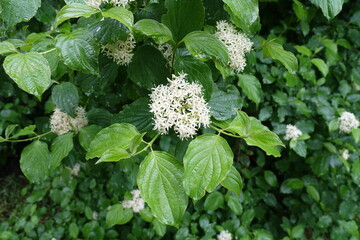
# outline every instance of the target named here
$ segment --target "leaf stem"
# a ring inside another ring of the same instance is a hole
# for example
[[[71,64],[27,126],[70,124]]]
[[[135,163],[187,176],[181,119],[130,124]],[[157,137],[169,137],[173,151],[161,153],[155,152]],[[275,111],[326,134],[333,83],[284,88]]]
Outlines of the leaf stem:
[[[32,140],[40,138],[52,132],[50,131],[39,135],[37,135],[35,136],[30,138],[17,140],[13,140],[5,139],[5,142],[23,142]]]
[[[218,134],[223,134],[229,136],[237,138],[244,138],[238,135],[235,135],[231,133],[227,132],[222,129],[216,127],[212,125],[210,125],[210,127],[218,132],[220,133]]]
[[[135,156],[145,151],[150,147],[151,151],[153,151],[152,149],[152,145],[156,139],[160,136],[160,133],[156,133],[158,134],[149,142],[143,141],[146,145],[144,148],[137,152],[132,155]]]
[[[53,48],[46,51],[42,52],[38,52],[43,55],[54,51],[57,49],[55,48]]]

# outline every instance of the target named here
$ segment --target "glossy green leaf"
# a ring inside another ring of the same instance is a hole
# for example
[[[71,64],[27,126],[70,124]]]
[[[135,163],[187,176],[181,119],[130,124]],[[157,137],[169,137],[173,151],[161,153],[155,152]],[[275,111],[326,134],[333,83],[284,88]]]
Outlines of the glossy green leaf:
[[[243,181],[240,174],[236,169],[233,165],[225,179],[221,182],[221,185],[230,190],[234,192],[239,196],[243,187]]]
[[[168,12],[162,16],[162,22],[172,31],[175,41],[178,42],[184,38],[188,33],[198,30],[202,29],[204,22],[205,14],[205,10],[203,4],[201,0],[181,0],[183,1],[175,0],[165,0],[165,6],[168,10]]]
[[[321,8],[322,11],[324,16],[329,20],[333,18],[337,15],[339,14],[342,9],[343,3],[344,5],[344,0],[311,0],[312,3],[317,6]]]
[[[47,144],[43,142],[39,141],[35,141],[23,149],[20,160],[20,167],[22,171],[26,177],[29,181],[35,183],[39,183],[43,181],[48,176],[49,172],[49,167],[50,153]]]
[[[108,18],[116,19],[130,29],[132,29],[134,18],[132,12],[122,7],[115,7],[111,8],[101,12],[103,16],[103,17]]]
[[[120,225],[125,224],[131,220],[133,216],[133,213],[131,209],[124,209],[122,205],[120,204],[114,204],[109,210],[106,216],[106,225],[109,227],[111,227],[118,224]]]
[[[211,70],[207,64],[194,58],[193,56],[179,53],[180,54],[176,54],[174,65],[175,72],[180,72],[182,71],[188,74],[187,79],[190,82],[195,82],[199,83],[203,86],[205,99],[210,99],[212,92],[213,83]]]
[[[196,58],[200,60],[205,61],[212,59],[217,61],[224,65],[228,64],[228,52],[226,46],[219,40],[213,35],[207,32],[199,31],[195,31],[186,35],[182,41],[185,43],[186,47],[192,55]]]
[[[29,52],[24,54],[20,53],[7,56],[3,64],[5,71],[16,83],[20,88],[29,93],[35,96],[40,100],[41,96],[50,85],[51,83],[51,72],[48,61],[44,58],[41,54],[33,52]]]
[[[302,157],[306,157],[307,153],[307,146],[305,142],[303,141],[296,141],[295,147],[294,145],[292,148],[298,155]]]
[[[95,125],[89,125],[80,129],[79,135],[78,136],[80,145],[87,151],[89,151],[90,144],[91,142],[95,137],[98,132],[102,130],[103,129],[99,126]]]
[[[141,87],[148,89],[150,89],[160,84],[166,84],[167,80],[166,81],[167,77],[170,77],[170,70],[166,67],[167,61],[159,51],[155,48],[149,45],[145,45],[137,49],[128,68],[128,73],[131,80]]]
[[[241,108],[242,106],[242,101],[239,92],[235,86],[229,86],[226,92],[223,91],[218,89],[214,89],[209,102],[210,109],[212,117],[213,117],[217,120],[226,120],[230,118],[235,115],[236,115],[236,110]]]
[[[100,11],[99,10],[91,6],[85,4],[77,3],[72,3],[64,6],[58,13],[56,17],[56,24],[57,26],[68,19],[74,18],[85,17],[87,18],[96,13]]]
[[[317,189],[313,186],[309,185],[310,186],[306,186],[306,190],[309,195],[316,201],[318,201],[316,202],[320,201],[320,195]]]
[[[135,30],[140,32],[146,36],[151,37],[152,37],[157,44],[162,44],[172,39],[172,34],[170,30],[163,24],[151,19],[143,19],[135,23],[134,28]]]
[[[109,149],[103,153],[101,157],[96,163],[96,164],[104,162],[116,162],[120,160],[130,158],[131,156],[131,154],[127,151],[125,149],[119,148],[111,148],[113,149]]]
[[[5,130],[5,137],[6,139],[9,138],[9,137],[18,125],[19,124],[11,124],[7,126]]]
[[[272,42],[268,42],[264,43],[263,49],[263,53],[265,57],[270,57],[281,62],[290,73],[295,74],[298,68],[298,61],[294,54],[291,52],[284,50],[281,44],[271,41]]]
[[[229,196],[228,201],[227,199],[227,204],[230,209],[237,215],[240,216],[243,212],[243,208],[240,202],[240,199],[237,198],[233,196]]]
[[[0,54],[11,53],[17,52],[16,48],[12,43],[8,42],[0,42]]]
[[[218,135],[210,134],[206,134],[198,137],[191,141],[186,152],[183,160],[185,169],[183,182],[186,193],[192,198],[196,200],[200,199],[205,195],[205,191],[210,192],[214,191],[217,186],[225,179],[230,171],[233,161],[233,153],[226,140]]]
[[[153,115],[150,111],[149,104],[149,98],[139,98],[132,103],[124,106],[122,111],[114,117],[114,122],[126,122],[134,125],[140,132],[149,131],[153,128]]]
[[[233,22],[245,32],[249,34],[254,34],[258,28],[259,20],[259,13],[258,0],[239,0],[235,1],[231,0],[223,0],[224,4],[225,2],[229,8],[229,10],[225,9],[229,12],[231,17],[232,17]]]
[[[356,129],[352,129],[351,132],[352,135],[354,139],[355,143],[359,143],[360,141],[360,128],[354,128]]]
[[[206,210],[210,210],[214,211],[223,206],[225,199],[224,200],[224,195],[221,193],[216,191],[216,192],[211,193],[207,196],[205,201],[204,204],[204,209]]]
[[[181,221],[187,207],[187,203],[188,199],[182,186],[183,168],[178,160],[166,152],[151,151],[141,164],[137,179],[137,182],[143,198],[147,203],[151,209],[153,214],[161,223],[178,227]]]
[[[98,75],[99,73],[98,58],[98,54],[99,50],[95,42],[87,34],[86,30],[83,29],[79,29],[73,32],[65,34],[61,34],[56,37],[56,47],[59,51],[60,55],[64,62],[69,68],[89,74]]]
[[[265,171],[264,172],[264,176],[265,180],[270,186],[275,187],[277,184],[278,183],[276,175],[271,171],[267,170]]]
[[[73,83],[67,82],[63,82],[60,84],[55,86],[52,91],[52,100],[56,106],[56,108],[57,108],[70,115],[74,115],[75,109],[78,105],[79,101],[79,96],[78,91],[76,87]]]
[[[0,18],[9,26],[13,26],[23,21],[28,21],[33,17],[34,17],[38,9],[41,5],[41,0],[1,0],[0,3],[1,9],[1,13]]]
[[[322,76],[326,77],[329,71],[329,69],[325,62],[321,59],[319,58],[315,58],[310,61],[319,69],[319,71],[324,75]]]
[[[77,238],[79,233],[79,229],[75,222],[74,222],[70,224],[69,227],[69,233],[70,237],[77,239],[75,238]]]
[[[255,76],[251,75],[242,74],[238,74],[238,80],[239,78],[238,84],[244,92],[247,97],[258,105],[260,103],[262,95],[261,85],[259,81]]]
[[[132,139],[140,133],[137,130],[133,125],[126,123],[116,123],[102,130],[98,133],[90,144],[90,148],[86,155],[86,159],[89,159],[97,157],[101,157],[106,151],[110,149],[117,148],[127,149]]]
[[[58,166],[60,166],[62,159],[66,157],[70,152],[73,148],[73,133],[67,133],[56,137],[51,146],[50,151],[51,149],[49,165],[49,170],[51,171],[55,170]]]
[[[213,122],[224,130],[238,135],[245,140],[247,144],[251,146],[255,146],[259,147],[265,151],[267,155],[272,155],[276,157],[280,157],[280,153],[278,147],[284,145],[278,136],[274,133],[269,130],[266,126],[262,125],[260,121],[253,117],[249,117],[245,112],[239,111],[238,110],[237,115],[234,119],[220,122],[221,121],[215,121]]]
[[[36,125],[30,125],[28,126],[27,126],[17,132],[18,133],[13,134],[12,138],[15,138],[20,136],[24,136],[31,135],[35,134],[34,129],[35,131]]]
[[[162,237],[165,235],[166,231],[167,228],[165,224],[162,223],[156,219],[155,218],[152,222],[153,226],[154,229],[157,234],[158,235]]]
[[[359,186],[360,186],[360,162],[358,161],[356,161],[351,168],[351,175],[354,182],[356,184]]]

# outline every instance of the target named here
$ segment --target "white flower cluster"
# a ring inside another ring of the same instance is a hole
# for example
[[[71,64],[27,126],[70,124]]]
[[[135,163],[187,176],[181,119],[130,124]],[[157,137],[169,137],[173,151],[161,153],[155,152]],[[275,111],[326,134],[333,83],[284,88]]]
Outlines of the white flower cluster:
[[[162,52],[163,55],[168,62],[168,66],[171,68],[172,67],[173,59],[173,50],[172,46],[168,43],[163,43],[165,44],[162,44],[156,47],[158,48],[160,52]]]
[[[131,193],[133,197],[133,199],[131,200],[124,200],[122,203],[123,208],[132,208],[133,212],[137,213],[144,209],[145,203],[145,201],[141,198],[140,194],[140,190],[136,189],[134,190],[132,190]]]
[[[348,160],[350,156],[349,151],[350,150],[347,149],[343,150],[343,151],[341,156],[346,160]]]
[[[102,3],[107,3],[111,4],[115,6],[121,6],[125,7],[125,5],[129,2],[136,1],[134,0],[85,0],[85,3],[90,6],[97,8],[99,8]]]
[[[196,83],[189,83],[185,81],[187,74],[185,73],[179,73],[180,76],[172,75],[172,79],[168,79],[169,83],[168,85],[160,85],[152,89],[152,93],[150,95],[151,101],[150,106],[150,110],[154,115],[153,119],[155,123],[154,130],[158,131],[162,134],[167,134],[171,126],[181,139],[191,137],[196,134],[197,129],[202,125],[207,126],[210,124],[210,111],[204,99],[201,85]]]
[[[243,34],[238,32],[233,25],[226,22],[227,21],[221,20],[223,21],[218,21],[216,26],[217,30],[215,36],[227,47],[229,55],[229,66],[237,72],[243,71],[246,65],[245,53],[250,52],[252,48],[252,43],[249,38],[248,38]]]
[[[88,122],[86,115],[85,109],[82,107],[77,107],[75,111],[76,118],[73,118],[60,110],[56,108],[50,118],[50,121],[51,131],[57,134],[57,135],[61,135],[66,133],[70,131],[78,131],[89,123]]]
[[[78,163],[76,163],[71,170],[71,174],[74,176],[77,176],[81,168],[81,165]]]
[[[117,64],[122,65],[128,65],[131,61],[134,54],[133,55],[133,50],[135,47],[136,42],[135,41],[134,36],[130,33],[126,41],[118,40],[117,42],[109,44],[103,45],[101,48],[101,52],[104,52],[108,57],[113,59]]]
[[[221,233],[217,235],[217,239],[220,240],[232,240],[232,236],[230,232],[226,230],[224,230],[220,232]]]
[[[341,132],[350,133],[352,129],[355,129],[359,127],[359,122],[356,118],[356,117],[353,113],[347,112],[343,112],[338,120],[339,120],[339,128]]]
[[[289,124],[286,127],[286,134],[284,138],[286,140],[297,140],[302,134],[302,133],[296,126]]]

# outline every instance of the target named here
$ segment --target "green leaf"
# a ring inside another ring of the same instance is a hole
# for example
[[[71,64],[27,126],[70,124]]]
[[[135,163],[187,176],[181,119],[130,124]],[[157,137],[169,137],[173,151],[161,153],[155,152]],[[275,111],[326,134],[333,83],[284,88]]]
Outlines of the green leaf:
[[[7,25],[11,27],[23,21],[28,21],[33,17],[34,17],[38,9],[41,5],[41,0],[0,0],[0,5],[2,9],[1,14],[0,16]]]
[[[68,19],[74,18],[85,17],[87,18],[96,13],[100,11],[99,10],[91,6],[85,4],[77,3],[71,3],[71,4],[64,6],[58,13],[56,17],[56,26],[60,25],[60,24]]]
[[[73,138],[73,133],[68,133],[56,137],[52,144],[50,149],[51,151],[49,165],[49,170],[51,171],[55,170],[58,166],[60,166],[62,159],[66,157],[70,152],[73,148],[73,141],[72,136]]]
[[[104,162],[115,162],[119,161],[123,159],[126,159],[131,157],[131,154],[124,149],[120,148],[111,148],[113,149],[109,149],[103,153],[101,157],[96,163],[96,164]]]
[[[337,118],[335,118],[331,120],[328,124],[329,132],[331,132],[337,130],[338,130],[339,126],[339,122]]]
[[[78,136],[80,145],[87,151],[89,151],[90,144],[91,142],[95,137],[98,132],[102,130],[103,129],[99,126],[95,125],[91,125],[81,128]]]
[[[307,146],[305,142],[303,141],[296,141],[296,145],[292,148],[298,155],[302,157],[306,157],[307,153]]]
[[[298,61],[294,54],[291,52],[284,50],[281,44],[271,41],[272,42],[267,42],[263,43],[263,53],[266,58],[270,57],[281,62],[290,73],[295,74],[298,68]]]
[[[70,224],[69,227],[69,233],[71,237],[76,239],[77,237],[78,239],[79,229],[76,223],[74,222]]]
[[[164,84],[168,81],[165,80],[170,76],[170,70],[166,67],[167,61],[163,56],[162,53],[155,48],[149,45],[145,45],[138,48],[131,61],[128,68],[128,72],[130,79],[138,85],[143,88],[150,89],[160,84]]]
[[[324,16],[329,20],[333,18],[337,15],[339,14],[342,9],[343,3],[344,5],[344,0],[311,0],[312,3],[317,6],[321,8],[322,11]]]
[[[211,70],[207,64],[194,58],[194,57],[190,55],[182,54],[178,51],[175,58],[174,65],[175,72],[177,73],[182,71],[188,74],[187,79],[190,82],[194,82],[199,83],[203,86],[205,99],[210,99],[212,92],[213,83]]]
[[[76,87],[73,83],[67,82],[63,82],[60,84],[55,86],[52,91],[52,100],[56,106],[56,108],[58,108],[69,115],[74,115],[75,109],[78,105],[79,101],[79,97],[78,92]]]
[[[21,136],[31,135],[35,134],[34,129],[35,131],[36,125],[30,125],[20,130],[15,134],[11,137],[14,138]]]
[[[277,184],[278,183],[276,175],[271,171],[266,170],[265,172],[264,170],[264,176],[265,180],[270,186],[275,187]]]
[[[355,143],[359,143],[360,141],[360,128],[355,128],[357,129],[352,129],[351,132],[354,139]]]
[[[106,225],[109,227],[111,227],[117,224],[121,224],[119,225],[125,224],[131,220],[133,216],[133,213],[131,209],[124,209],[122,205],[120,204],[114,204],[109,210],[106,216]]]
[[[48,175],[49,171],[48,167],[50,159],[50,153],[47,144],[43,142],[39,141],[35,141],[23,149],[20,160],[20,167],[22,171],[28,180],[33,183],[39,183],[43,181]]]
[[[11,53],[17,52],[16,48],[12,43],[4,41],[5,42],[0,42],[0,54]]]
[[[56,37],[56,41],[55,46],[60,51],[60,55],[64,62],[69,68],[89,74],[99,75],[98,56],[99,49],[96,44],[87,34],[86,30],[82,29],[79,29],[73,32],[65,34],[61,34]]]
[[[21,89],[35,96],[40,100],[41,96],[50,85],[51,83],[51,72],[48,61],[44,58],[41,54],[33,52],[29,52],[24,54],[21,53],[17,54],[13,54],[6,57],[3,64],[5,71],[16,83]]]
[[[225,8],[230,14],[234,23],[239,27],[246,33],[249,34],[253,34],[258,30],[259,26],[258,27],[259,21],[259,13],[258,0],[235,0],[237,1],[229,0],[223,0],[224,4],[225,2],[229,8],[229,10]]]
[[[140,32],[146,36],[148,37],[152,37],[157,44],[162,44],[170,40],[172,40],[172,34],[170,30],[163,24],[151,19],[143,19],[135,23],[134,28],[135,30]]]
[[[211,115],[217,120],[226,120],[230,118],[236,114],[236,110],[241,108],[242,106],[242,102],[239,91],[238,91],[236,87],[232,85],[230,85],[227,90],[227,92],[222,91],[218,89],[214,89],[212,95],[208,104],[210,107]]]
[[[320,200],[320,195],[317,189],[313,186],[309,185],[310,186],[306,186],[306,190],[309,195],[316,201],[319,202]]]
[[[280,139],[276,134],[272,132],[258,120],[256,118],[250,117],[244,112],[238,111],[236,116],[233,120],[221,121],[212,121],[224,130],[238,135],[245,140],[247,144],[251,146],[255,146],[259,147],[265,151],[267,155],[272,155],[276,157],[280,157],[280,153],[277,146],[284,146]]]
[[[205,194],[205,190],[211,192],[225,179],[230,171],[233,161],[233,153],[226,140],[218,135],[210,134],[206,134],[198,137],[191,141],[186,152],[183,160],[185,169],[183,182],[186,193],[195,200],[202,198]]]
[[[233,191],[234,192],[239,196],[243,187],[243,181],[240,174],[233,165],[230,170],[230,171],[226,177],[221,183],[221,185],[228,189]]]
[[[137,182],[143,198],[147,203],[151,209],[153,214],[161,223],[178,227],[186,210],[188,200],[182,185],[183,169],[179,161],[169,154],[165,152],[151,151],[141,164],[137,179]]]
[[[329,71],[329,69],[325,62],[322,59],[316,58],[312,59],[311,61],[319,70],[323,75],[325,77],[326,77]]]
[[[233,196],[229,196],[227,203],[228,207],[237,215],[240,216],[243,212],[243,208],[241,204],[239,199]]]
[[[247,97],[258,105],[260,103],[262,95],[261,85],[259,81],[255,76],[251,75],[242,74],[238,74],[238,80],[239,78],[238,84],[242,89]]]
[[[211,193],[207,196],[205,201],[204,204],[204,209],[206,210],[210,210],[214,211],[223,206],[225,200],[223,194],[219,192],[214,192],[212,193]]]
[[[286,180],[282,183],[280,191],[283,193],[291,193],[292,190],[302,189],[304,186],[304,185],[301,179],[295,178],[291,178]]]
[[[152,222],[154,230],[155,230],[156,234],[162,237],[165,235],[166,231],[166,225],[161,223],[161,222],[156,219],[155,218]]]
[[[105,19],[100,21],[96,21],[91,24],[88,29],[94,36],[94,37],[98,43],[98,44],[103,45],[110,44],[114,43],[119,40],[126,41],[129,35],[129,29],[124,25],[118,21],[114,19],[109,18],[105,18]],[[104,66],[104,68],[100,68],[100,71],[107,67],[111,66],[114,63],[117,68],[117,64],[110,60],[111,62],[108,66]],[[106,77],[100,73],[101,77]],[[101,65],[101,56],[100,58],[100,67]],[[111,75],[111,72],[110,74],[108,73],[107,75]]]
[[[103,17],[108,18],[116,19],[130,29],[132,29],[134,18],[132,12],[122,7],[114,7],[101,12],[103,16]]]
[[[124,106],[122,111],[114,117],[114,122],[126,122],[132,124],[141,132],[149,131],[152,129],[153,125],[153,115],[150,111],[149,104],[149,98],[139,98],[132,103]]]
[[[19,124],[11,124],[7,126],[5,130],[5,138],[7,139],[15,129],[18,125]]]
[[[165,6],[168,10],[167,14],[162,16],[162,22],[172,31],[175,41],[178,42],[184,38],[188,33],[198,30],[201,30],[203,26],[205,17],[205,10],[203,4],[201,0],[184,0],[180,1],[176,0],[165,0]]]
[[[310,57],[312,53],[310,49],[305,46],[301,46],[297,45],[293,47],[300,53],[308,57]]]
[[[126,123],[116,123],[106,128],[105,128],[98,133],[97,134],[90,144],[90,148],[86,155],[86,159],[91,159],[97,157],[101,157],[107,150],[117,148],[127,149],[132,139],[140,133],[137,130],[133,125]]]
[[[182,41],[185,43],[186,47],[192,55],[196,58],[200,60],[205,61],[212,59],[217,61],[224,65],[228,64],[228,51],[225,45],[213,35],[207,32],[199,31],[195,31],[186,35]]]
[[[355,161],[355,162],[352,167],[351,170],[351,175],[354,182],[356,184],[359,186],[360,186],[360,163],[359,161]]]

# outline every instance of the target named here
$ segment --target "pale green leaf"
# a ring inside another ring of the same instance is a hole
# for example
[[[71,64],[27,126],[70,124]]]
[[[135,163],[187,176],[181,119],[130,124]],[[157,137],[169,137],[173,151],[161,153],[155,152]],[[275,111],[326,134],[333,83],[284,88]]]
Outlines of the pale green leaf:
[[[151,151],[140,165],[137,181],[142,197],[147,203],[151,209],[153,214],[161,223],[178,227],[186,210],[188,199],[184,191],[182,184],[183,172],[183,168],[179,161],[169,154],[165,152]]]
[[[116,123],[104,129],[97,133],[97,134],[93,140],[90,144],[89,150],[86,156],[86,159],[89,159],[97,157],[101,157],[106,151],[110,149],[117,148],[127,149],[129,146],[132,139],[140,133],[137,130],[133,125],[126,123]]]
[[[195,138],[190,143],[183,159],[185,172],[183,182],[186,193],[192,198],[196,200],[200,199],[205,195],[205,191],[212,192],[227,176],[230,171],[233,161],[233,153],[226,140],[218,135],[210,134],[206,134]]]
[[[243,187],[243,181],[240,174],[233,165],[230,170],[230,171],[226,177],[221,183],[221,185],[230,190],[234,192],[239,196]]]
[[[239,78],[238,84],[244,92],[247,97],[258,105],[260,103],[262,95],[261,85],[259,81],[256,77],[252,75],[242,74],[238,74],[238,80]]]
[[[56,26],[60,25],[60,24],[68,19],[74,18],[85,17],[87,18],[96,13],[100,11],[99,10],[91,6],[85,4],[77,3],[71,3],[71,4],[64,6],[58,13],[56,17]]]
[[[16,83],[20,88],[29,93],[35,96],[40,99],[41,96],[50,85],[51,83],[51,72],[48,61],[44,58],[41,54],[33,52],[29,52],[24,54],[20,53],[7,56],[3,64],[5,71]]]
[[[126,223],[130,221],[132,219],[133,215],[133,213],[131,209],[124,209],[122,205],[120,204],[116,204],[112,206],[111,207],[106,216],[106,225],[109,227],[111,227],[117,224],[121,225]]]
[[[152,37],[157,44],[162,44],[170,40],[172,40],[172,34],[170,30],[164,24],[160,23],[155,20],[151,19],[143,19],[135,23],[134,28],[135,30],[140,32],[146,36],[151,37]]]
[[[16,48],[12,43],[4,41],[5,42],[0,42],[0,54],[11,53],[17,52]]]
[[[317,189],[313,186],[309,185],[310,186],[306,186],[306,190],[309,195],[316,201],[318,202],[320,199],[320,195]]]
[[[62,159],[66,157],[70,152],[73,148],[73,141],[72,136],[73,138],[73,133],[67,133],[56,137],[52,144],[50,149],[51,151],[49,165],[49,170],[52,171],[59,166],[60,166]]]
[[[102,12],[103,17],[108,18],[116,19],[130,29],[132,29],[133,24],[134,20],[134,16],[133,16],[132,12],[122,7],[113,7]]]
[[[0,17],[9,26],[13,26],[23,21],[28,21],[33,17],[34,17],[38,9],[41,5],[41,0],[1,0],[0,3],[2,10]]]
[[[270,57],[281,62],[290,73],[295,74],[298,68],[298,61],[294,54],[291,52],[284,50],[281,44],[277,43],[273,41],[268,42],[264,43],[263,49],[263,53],[265,57]]]
[[[312,59],[311,61],[319,70],[323,75],[325,77],[326,77],[329,71],[329,69],[325,62],[322,59],[316,58]]]
[[[124,149],[120,148],[111,148],[113,149],[109,149],[103,153],[101,157],[96,163],[97,164],[103,162],[116,162],[122,159],[126,159],[131,157],[131,154]]]
[[[311,0],[312,3],[317,6],[321,8],[322,11],[324,16],[329,20],[333,18],[337,15],[339,14],[342,9],[343,3],[344,5],[344,0]]]

